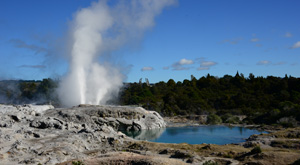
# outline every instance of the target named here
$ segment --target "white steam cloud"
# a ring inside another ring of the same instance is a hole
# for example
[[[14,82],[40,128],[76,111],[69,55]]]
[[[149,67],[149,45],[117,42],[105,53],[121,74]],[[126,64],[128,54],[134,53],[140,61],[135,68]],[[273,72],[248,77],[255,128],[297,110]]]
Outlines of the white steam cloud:
[[[133,0],[129,1],[125,0],[121,0],[117,3],[113,5],[108,5],[105,0],[103,1],[99,0],[98,2],[93,3],[90,7],[79,10],[75,15],[72,24],[71,24],[69,44],[70,48],[69,53],[69,71],[66,77],[61,81],[58,92],[61,101],[64,106],[72,106],[80,104],[105,104],[113,95],[118,93],[119,89],[122,85],[123,77],[124,77],[118,69],[110,64],[99,60],[100,57],[105,55],[114,50],[118,49],[127,44],[138,41],[142,37],[144,32],[154,26],[154,18],[161,13],[164,8],[173,4],[177,1],[173,0]]]

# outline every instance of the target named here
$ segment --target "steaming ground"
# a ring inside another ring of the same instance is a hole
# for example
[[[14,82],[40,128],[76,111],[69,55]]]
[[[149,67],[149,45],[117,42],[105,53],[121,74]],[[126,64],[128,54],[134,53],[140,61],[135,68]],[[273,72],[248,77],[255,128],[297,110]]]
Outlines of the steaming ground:
[[[154,18],[161,13],[164,8],[175,3],[177,0],[133,0],[129,1],[121,0],[112,6],[109,6],[106,1],[100,1],[92,3],[90,7],[79,10],[75,15],[70,28],[69,45],[71,45],[69,52],[69,71],[60,84],[58,92],[61,101],[64,106],[71,106],[81,104],[105,104],[110,98],[118,93],[125,76],[120,73],[119,67],[114,66],[104,61],[99,61],[100,56],[108,55],[113,51],[121,48],[131,43],[140,40],[144,32],[154,26]]]

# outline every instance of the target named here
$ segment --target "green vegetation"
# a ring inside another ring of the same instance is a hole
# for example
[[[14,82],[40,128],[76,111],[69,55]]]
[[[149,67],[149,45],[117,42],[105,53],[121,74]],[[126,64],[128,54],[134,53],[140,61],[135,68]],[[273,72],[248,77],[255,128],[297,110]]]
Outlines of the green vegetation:
[[[211,160],[204,162],[203,165],[218,165],[218,163]]]
[[[300,121],[300,78],[291,77],[286,76],[283,78],[270,76],[266,77],[256,77],[251,73],[247,79],[243,74],[238,73],[234,76],[226,75],[222,77],[216,77],[209,75],[196,79],[193,75],[191,80],[187,80],[176,82],[171,79],[167,82],[161,82],[151,85],[135,83],[126,84],[120,96],[120,105],[140,105],[147,109],[156,111],[165,116],[189,115],[193,114],[200,115],[207,115],[214,117],[219,116],[226,123],[240,123],[239,118],[235,115],[244,115],[248,117],[242,121],[249,124],[257,123],[258,124],[281,124],[285,126],[293,126]],[[291,123],[287,123],[288,119],[294,119]],[[221,121],[218,118],[217,123]],[[281,119],[285,117],[287,119]]]
[[[253,148],[250,152],[252,154],[257,154],[262,152],[261,148],[259,147],[261,146],[257,146]]]
[[[72,165],[83,165],[85,164],[81,161],[74,161],[73,160]]]
[[[208,114],[207,120],[207,124],[213,124],[211,125],[220,124],[222,123],[222,120],[218,115],[214,114],[210,114],[209,116]]]
[[[47,104],[52,103],[50,104],[58,105],[59,103],[57,96],[55,95],[55,91],[58,85],[57,81],[51,80],[53,79],[47,78],[49,79],[44,79],[41,81],[37,81],[31,80],[27,81],[19,80],[8,80],[0,81],[0,103],[13,104],[35,103],[43,104]]]
[[[185,80],[176,82],[171,79],[167,82],[161,82],[153,84],[141,83],[125,83],[119,97],[119,101],[110,101],[110,103],[116,103],[122,105],[138,105],[150,110],[154,110],[165,116],[190,115],[208,115],[208,120],[210,124],[227,123],[237,124],[242,122],[249,124],[279,124],[288,127],[294,127],[298,125],[300,120],[300,78],[291,77],[286,76],[283,78],[270,76],[266,77],[256,77],[251,73],[246,79],[243,74],[238,73],[234,76],[226,75],[222,77],[217,77],[209,75],[196,79],[193,75],[190,80]],[[44,79],[41,81],[18,81],[14,80],[6,81],[0,81],[0,103],[15,104],[31,103],[33,102],[42,104],[49,103],[59,107],[59,102],[55,92],[59,82],[50,79]],[[237,115],[244,115],[248,117],[241,121]]]
[[[231,115],[233,114],[228,113],[224,115],[223,114],[221,118],[223,122],[224,123],[239,124],[240,122],[240,121],[239,117],[235,116]]]

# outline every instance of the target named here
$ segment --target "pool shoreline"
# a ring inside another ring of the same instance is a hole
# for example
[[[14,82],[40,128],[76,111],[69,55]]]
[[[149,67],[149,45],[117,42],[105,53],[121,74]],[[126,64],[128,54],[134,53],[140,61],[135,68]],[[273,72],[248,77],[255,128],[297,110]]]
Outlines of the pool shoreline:
[[[268,133],[267,132],[240,126],[216,125],[189,125],[182,127],[168,127],[163,129],[159,129],[136,131],[127,131],[123,132],[128,136],[134,139],[139,140],[144,140],[153,142],[164,143],[178,143],[199,144],[204,144],[202,143],[222,145],[227,144],[237,144],[245,142],[251,135],[256,135],[264,133]]]
[[[286,129],[281,126],[277,125],[268,125],[250,124],[236,124],[226,123],[222,123],[220,124],[213,124],[216,125],[224,126],[235,127],[243,127],[251,129],[255,129],[260,131],[264,131],[270,133]],[[210,124],[200,124],[193,121],[181,122],[173,122],[167,117],[168,118],[164,118],[164,120],[166,123],[166,127],[178,127],[195,126],[207,126]]]

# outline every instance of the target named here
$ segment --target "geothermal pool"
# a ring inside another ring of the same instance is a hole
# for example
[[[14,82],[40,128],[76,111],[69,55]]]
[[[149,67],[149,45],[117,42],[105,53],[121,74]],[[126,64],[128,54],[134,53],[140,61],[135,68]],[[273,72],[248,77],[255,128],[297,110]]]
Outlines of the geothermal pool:
[[[126,135],[138,140],[145,140],[154,142],[171,143],[177,143],[200,144],[205,143],[210,144],[219,144],[219,145],[235,143],[240,143],[245,141],[245,139],[254,134],[266,133],[268,132],[257,131],[259,130],[250,129],[243,127],[232,127],[216,125],[210,125],[208,126],[199,126],[177,127],[171,127],[160,129],[150,130],[146,130],[139,132],[124,132]]]

